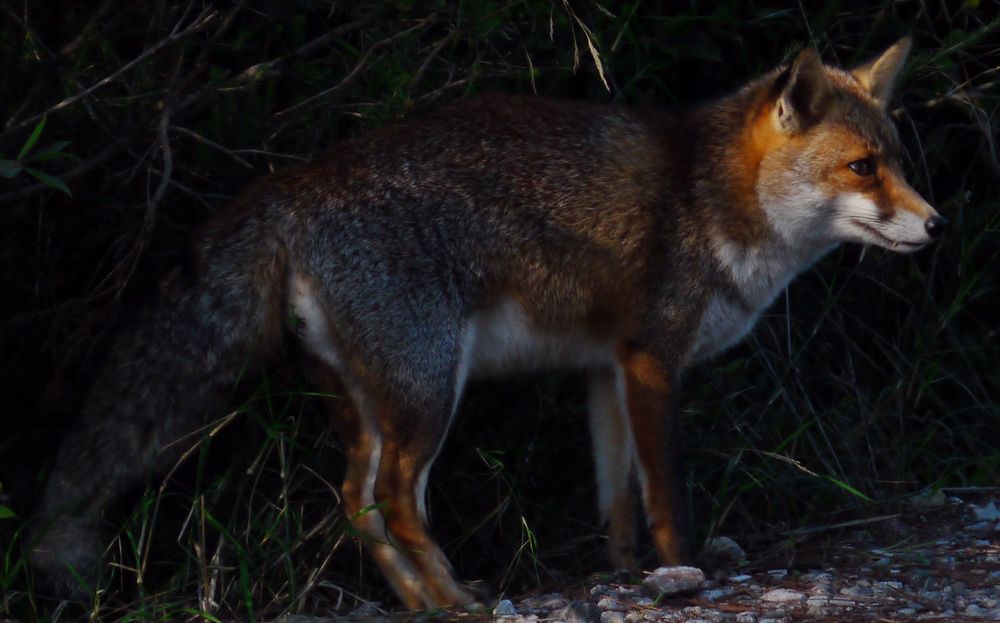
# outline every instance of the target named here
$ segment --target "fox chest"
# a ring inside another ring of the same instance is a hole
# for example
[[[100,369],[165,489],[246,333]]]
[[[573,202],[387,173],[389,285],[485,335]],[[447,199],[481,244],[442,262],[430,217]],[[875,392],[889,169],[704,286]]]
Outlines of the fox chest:
[[[702,361],[736,344],[749,333],[757,321],[764,306],[751,306],[744,300],[723,294],[715,294],[710,300],[702,316],[694,342],[687,355],[687,362],[693,364]]]

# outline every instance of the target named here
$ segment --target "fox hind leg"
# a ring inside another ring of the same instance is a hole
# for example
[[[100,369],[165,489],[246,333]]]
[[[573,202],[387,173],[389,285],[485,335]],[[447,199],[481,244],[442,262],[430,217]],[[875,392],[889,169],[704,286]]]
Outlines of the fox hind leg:
[[[346,511],[356,530],[360,532],[370,554],[403,603],[411,609],[473,604],[474,595],[456,581],[448,560],[426,530],[423,498],[427,473],[448,431],[457,392],[458,344],[443,327],[435,333],[432,323],[424,323],[426,343],[422,342],[408,352],[403,339],[389,341],[399,345],[390,361],[371,352],[353,352],[350,359],[336,346],[330,321],[310,283],[304,280],[293,281],[293,308],[305,323],[300,337],[307,351],[307,373],[322,390],[338,394],[341,382],[352,404],[347,408],[334,410],[335,427],[347,452],[348,465],[342,489]],[[373,379],[352,371],[380,369],[379,378]]]
[[[422,480],[434,459],[447,431],[448,421],[442,418],[426,417],[420,423],[420,430],[412,432],[392,426],[384,426],[383,448],[380,467],[376,481],[376,499],[385,504],[385,514],[388,530],[392,538],[408,556],[419,574],[429,594],[428,607],[472,605],[476,602],[474,595],[456,580],[451,566],[444,553],[426,530],[422,498],[425,493]],[[382,411],[387,415],[392,415],[392,411]]]
[[[427,607],[428,595],[415,567],[390,536],[383,512],[375,497],[375,483],[383,455],[382,437],[375,424],[370,400],[356,388],[346,393],[352,396],[347,400],[336,400],[335,397],[344,395],[345,387],[335,369],[316,357],[308,356],[304,367],[309,378],[319,391],[331,395],[326,400],[339,438],[346,451],[347,466],[341,491],[347,516],[352,525],[360,534],[366,548],[385,578],[407,608],[416,609]]]
[[[368,551],[402,602],[411,610],[475,603],[474,595],[457,582],[447,558],[426,531],[421,500],[424,478],[447,432],[448,419],[406,417],[386,399],[376,399],[359,384],[347,381],[347,392],[351,397],[351,405],[338,401],[330,405],[337,433],[346,449],[348,465],[342,488],[345,509],[352,524],[361,535]],[[343,388],[338,374],[333,368],[310,356],[306,366],[308,376],[321,391],[334,395],[342,394]],[[401,422],[418,427],[410,432]]]

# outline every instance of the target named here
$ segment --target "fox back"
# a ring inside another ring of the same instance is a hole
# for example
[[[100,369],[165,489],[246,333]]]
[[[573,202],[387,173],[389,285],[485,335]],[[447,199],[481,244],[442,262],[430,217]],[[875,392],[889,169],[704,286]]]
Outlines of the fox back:
[[[898,138],[884,108],[909,46],[904,39],[869,64],[847,71],[824,66],[812,50],[717,102],[681,111],[647,110],[489,94],[341,143],[320,160],[263,178],[208,223],[198,239],[198,265],[193,278],[166,287],[162,302],[120,338],[83,412],[79,431],[63,445],[41,511],[55,524],[34,549],[33,561],[66,592],[73,589],[66,567],[97,577],[102,509],[151,469],[162,471],[180,456],[179,440],[213,416],[214,401],[253,357],[266,359],[289,337],[300,344],[306,373],[322,392],[349,397],[349,405],[327,400],[348,460],[342,489],[345,511],[400,600],[411,609],[471,604],[476,597],[457,580],[444,554],[427,531],[427,478],[470,378],[557,368],[583,369],[589,377],[589,419],[594,445],[600,515],[608,526],[611,563],[633,569],[636,525],[630,480],[637,478],[654,545],[662,562],[676,565],[688,556],[677,514],[676,418],[671,409],[683,369],[737,342],[791,279],[840,242],[851,241],[911,252],[941,234],[946,222],[907,185],[900,172]]]

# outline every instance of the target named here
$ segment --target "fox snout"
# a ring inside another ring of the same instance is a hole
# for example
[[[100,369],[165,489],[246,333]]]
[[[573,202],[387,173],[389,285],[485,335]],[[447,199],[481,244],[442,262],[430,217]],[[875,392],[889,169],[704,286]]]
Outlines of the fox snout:
[[[895,220],[902,225],[902,229],[910,229],[915,235],[911,242],[924,244],[940,238],[947,229],[948,221],[903,180],[895,180],[895,192],[888,193],[893,202],[886,211],[886,206],[878,206],[888,213],[889,234],[891,239],[905,243],[903,245],[893,246],[893,250],[906,250],[905,245],[907,232],[893,232],[892,227]],[[913,222],[918,218],[920,222]]]
[[[868,192],[851,191],[841,195],[838,202],[839,221],[845,225],[841,230],[846,239],[882,247],[897,252],[912,252],[941,237],[947,229],[948,221],[903,180],[890,175],[878,188]]]

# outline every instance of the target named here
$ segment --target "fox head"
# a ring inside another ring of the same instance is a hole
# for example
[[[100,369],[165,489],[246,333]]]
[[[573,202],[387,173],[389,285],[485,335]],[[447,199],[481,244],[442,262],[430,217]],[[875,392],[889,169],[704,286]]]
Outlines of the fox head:
[[[897,252],[911,252],[943,234],[947,222],[904,180],[900,162],[901,148],[897,132],[886,111],[894,80],[905,62],[911,42],[905,37],[872,61],[847,71],[823,65],[814,49],[806,49],[787,67],[777,70],[772,87],[751,114],[750,141],[759,157],[755,193],[774,231],[788,240],[827,243],[846,241],[877,245]]]

